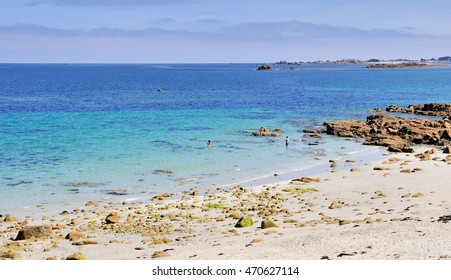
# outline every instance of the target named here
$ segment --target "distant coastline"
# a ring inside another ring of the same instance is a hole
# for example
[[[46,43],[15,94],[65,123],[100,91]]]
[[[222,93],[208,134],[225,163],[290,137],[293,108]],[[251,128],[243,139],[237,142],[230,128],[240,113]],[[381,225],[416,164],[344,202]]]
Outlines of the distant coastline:
[[[415,68],[436,67],[446,65],[451,62],[451,56],[444,56],[444,57],[425,59],[422,58],[418,60],[400,59],[387,60],[373,59],[364,60],[349,58],[351,59],[327,60],[305,61],[292,62],[283,60],[273,63],[275,65],[288,65],[292,66],[299,65],[318,64],[329,65],[366,65],[367,68]],[[269,70],[268,68],[263,70]]]

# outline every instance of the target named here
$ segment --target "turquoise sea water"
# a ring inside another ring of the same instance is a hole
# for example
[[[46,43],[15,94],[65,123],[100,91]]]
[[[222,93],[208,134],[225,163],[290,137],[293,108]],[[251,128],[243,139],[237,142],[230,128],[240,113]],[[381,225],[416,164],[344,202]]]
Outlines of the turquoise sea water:
[[[156,193],[181,191],[194,187],[201,189],[238,184],[251,185],[266,180],[274,179],[273,174],[298,171],[312,166],[325,167],[329,159],[363,155],[376,150],[348,140],[325,136],[320,139],[305,139],[302,129],[318,126],[324,121],[348,118],[364,119],[370,109],[395,104],[404,105],[429,102],[449,102],[451,95],[451,68],[411,69],[367,69],[360,65],[346,66],[306,65],[295,71],[254,71],[258,65],[250,64],[80,65],[0,64],[0,213],[68,203],[82,203],[89,199],[130,198],[151,196]],[[250,136],[249,130],[257,130],[262,126],[282,129],[284,135],[279,138],[259,138]],[[170,169],[174,174],[152,174],[157,169]],[[286,148],[284,142],[285,135],[290,137],[290,146]],[[212,148],[207,148],[207,140],[212,140]],[[308,145],[315,140],[320,141],[319,145]]]

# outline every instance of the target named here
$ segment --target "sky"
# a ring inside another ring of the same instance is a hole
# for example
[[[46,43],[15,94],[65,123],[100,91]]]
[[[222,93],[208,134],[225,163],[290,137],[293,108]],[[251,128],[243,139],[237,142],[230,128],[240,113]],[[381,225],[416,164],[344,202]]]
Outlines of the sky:
[[[418,59],[451,55],[451,1],[447,0],[308,0],[61,0],[0,0],[0,63],[188,63],[273,62],[281,60],[296,61],[332,60],[349,58],[364,59]]]

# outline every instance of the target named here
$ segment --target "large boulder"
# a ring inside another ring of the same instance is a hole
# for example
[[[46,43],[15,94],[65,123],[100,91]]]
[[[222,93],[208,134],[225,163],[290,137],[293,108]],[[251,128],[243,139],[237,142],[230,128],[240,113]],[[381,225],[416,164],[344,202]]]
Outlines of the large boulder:
[[[40,226],[29,226],[24,228],[19,231],[17,236],[15,240],[24,240],[32,238],[30,237],[43,238],[49,237],[52,235],[52,231],[50,226],[48,225],[42,225]]]

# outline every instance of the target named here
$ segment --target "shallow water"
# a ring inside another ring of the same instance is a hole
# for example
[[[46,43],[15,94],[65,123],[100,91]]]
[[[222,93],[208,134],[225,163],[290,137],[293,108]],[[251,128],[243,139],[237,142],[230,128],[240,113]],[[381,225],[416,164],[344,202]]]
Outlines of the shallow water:
[[[362,155],[378,150],[348,140],[326,136],[320,139],[305,139],[302,129],[318,126],[324,121],[348,118],[364,119],[370,109],[377,107],[384,108],[393,103],[405,106],[409,104],[449,101],[451,93],[451,68],[413,69],[366,69],[361,66],[332,66],[316,65],[300,66],[297,71],[255,71],[256,65],[201,64],[195,65],[54,65],[0,64],[0,212],[14,211],[38,205],[51,205],[114,197],[122,199],[143,196],[165,191],[175,192],[194,187],[205,189],[214,186],[227,186],[240,183],[264,181],[275,173],[293,172],[327,164],[328,160]],[[263,138],[250,136],[250,132],[261,127],[282,128],[281,138]],[[153,174],[156,169],[172,170],[173,174]],[[288,135],[290,139],[289,147],[285,148],[284,139]],[[212,140],[212,148],[207,148],[207,140]],[[315,141],[319,141],[319,145],[308,145]]]

